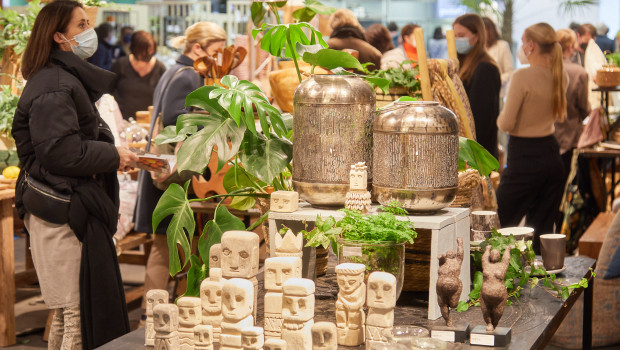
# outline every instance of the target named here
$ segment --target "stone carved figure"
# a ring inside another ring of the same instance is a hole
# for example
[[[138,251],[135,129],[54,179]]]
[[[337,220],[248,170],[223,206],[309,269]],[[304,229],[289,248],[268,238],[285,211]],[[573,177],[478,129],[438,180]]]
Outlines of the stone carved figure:
[[[365,214],[370,210],[371,202],[371,195],[367,188],[367,167],[365,162],[358,162],[358,163],[351,165],[350,176],[350,189],[346,195],[345,208],[353,210],[358,210]]]
[[[270,210],[276,212],[286,212],[288,213],[297,211],[298,208],[299,196],[298,192],[292,191],[276,191],[271,194],[270,206]]]
[[[312,334],[312,350],[337,350],[338,345],[337,342],[337,329],[335,324],[331,322],[318,322],[313,325],[311,330]]]
[[[159,289],[152,289],[147,292],[146,295],[147,300],[146,305],[146,316],[147,316],[145,324],[145,345],[150,346],[154,346],[155,338],[155,333],[153,321],[153,308],[158,305],[168,303],[169,299],[169,295],[168,291]]]
[[[210,248],[209,253],[209,268],[221,268],[221,245],[222,244],[218,243],[217,244],[213,244]]]
[[[303,235],[299,234],[295,235],[291,230],[287,230],[286,234],[283,236],[279,233],[275,235],[275,242],[276,246],[275,253],[276,257],[296,257],[301,258],[303,254],[302,252],[303,246]]]
[[[213,350],[213,327],[209,325],[201,325],[194,326],[194,350]]]
[[[270,339],[266,339],[264,345],[264,350],[286,350],[286,341],[285,341],[281,339],[272,338]]]
[[[283,296],[282,289],[283,283],[290,278],[301,278],[302,270],[301,259],[294,257],[274,257],[265,260],[264,269],[264,279],[265,283],[264,287],[267,291],[264,298],[264,330],[266,339],[275,338],[280,338],[282,325],[282,300]]]
[[[177,305],[171,304],[159,304],[153,308],[153,318],[155,333],[155,350],[178,350],[180,347],[178,335],[178,309]]]
[[[373,342],[382,342],[386,343],[387,339],[384,335],[385,330],[391,328],[394,323],[394,310],[396,303],[396,277],[390,273],[379,271],[374,271],[369,275],[367,283],[367,296],[366,303],[369,309],[366,321],[366,347],[369,348]]]
[[[182,297],[178,299],[177,304],[179,316],[179,326],[178,330],[180,346],[180,350],[194,350],[194,327],[201,324],[202,316],[202,312],[201,299],[197,297]]]
[[[254,319],[252,315],[253,311],[254,289],[252,284],[249,280],[240,278],[233,278],[224,282],[222,293],[222,316],[220,340],[220,349],[224,350],[231,349],[242,349],[241,329],[254,326]]]
[[[241,330],[242,344],[244,350],[263,350],[264,343],[264,339],[263,328],[257,327],[246,327]]]
[[[441,313],[448,327],[453,327],[453,322],[450,316],[450,308],[456,308],[462,291],[462,282],[460,279],[461,268],[464,257],[463,241],[460,236],[457,240],[457,253],[455,254],[453,250],[449,250],[444,254],[438,255],[439,264],[437,285],[436,283],[437,299]]]
[[[366,287],[364,283],[364,279],[365,265],[354,263],[344,263],[336,266],[337,279],[339,288],[338,297],[336,303],[336,322],[338,330],[338,344],[348,346],[357,346],[363,343],[365,338],[365,315],[363,310],[363,306],[366,299]]]
[[[507,298],[507,291],[503,281],[508,268],[510,259],[510,250],[506,248],[500,262],[500,252],[496,249],[491,250],[491,246],[487,245],[482,258],[483,282],[481,292],[480,304],[484,320],[487,325],[486,330],[490,332],[494,331],[502,316]]]
[[[222,276],[227,279],[230,278],[244,278],[252,282],[254,290],[253,311],[253,316],[256,318],[258,290],[258,282],[255,276],[258,274],[259,258],[259,236],[253,232],[245,231],[227,231],[222,235],[221,242],[221,260]]]
[[[283,285],[283,305],[282,312],[283,324],[281,338],[286,341],[288,349],[303,350],[312,350],[312,336],[311,329],[313,324],[315,300],[314,294],[315,290],[315,285],[312,280],[299,278],[290,278]]]
[[[201,284],[200,289],[200,296],[202,308],[202,324],[211,326],[213,329],[213,340],[219,342],[221,330],[222,313],[221,308],[223,281],[221,278],[221,268],[209,268],[209,278],[204,280]]]

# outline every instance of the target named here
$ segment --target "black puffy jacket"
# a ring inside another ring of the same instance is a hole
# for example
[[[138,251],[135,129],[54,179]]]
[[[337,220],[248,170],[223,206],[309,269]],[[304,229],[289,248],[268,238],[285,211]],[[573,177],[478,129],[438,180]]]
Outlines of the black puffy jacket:
[[[118,192],[114,193],[117,184],[105,183],[98,174],[115,172],[119,165],[120,159],[113,142],[113,136],[107,125],[101,118],[94,104],[102,95],[110,90],[115,74],[99,68],[79,58],[71,52],[56,50],[50,55],[50,64],[36,73],[28,80],[18,104],[13,123],[12,131],[22,169],[16,188],[16,206],[22,218],[25,213],[21,200],[21,184],[25,170],[34,178],[46,183],[62,193],[72,194],[74,187],[87,181],[98,181],[104,188],[109,196],[114,199],[118,199]]]

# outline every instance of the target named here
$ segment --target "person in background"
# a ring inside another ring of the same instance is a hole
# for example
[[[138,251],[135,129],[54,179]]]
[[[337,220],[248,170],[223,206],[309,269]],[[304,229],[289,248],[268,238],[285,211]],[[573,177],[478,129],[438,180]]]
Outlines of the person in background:
[[[403,41],[402,45],[384,53],[381,59],[381,69],[386,69],[394,67],[400,67],[403,61],[410,60],[417,61],[417,52],[414,33],[415,28],[419,27],[417,24],[410,23],[401,28],[401,37]],[[405,64],[404,68],[410,68],[411,64]]]
[[[481,144],[488,152],[498,159],[498,146],[496,121],[499,113],[499,95],[501,87],[501,81],[499,69],[494,61],[485,49],[486,39],[486,31],[482,18],[476,14],[465,14],[457,18],[453,24],[457,54],[460,65],[459,75],[467,93],[470,103],[475,125],[477,142]]]
[[[393,21],[388,24],[387,29],[389,30],[392,42],[393,42],[394,47],[396,47],[400,45],[399,41],[400,39],[398,29],[398,25],[394,22]]]
[[[513,72],[504,108],[497,121],[498,128],[509,134],[507,167],[504,171],[497,191],[498,215],[502,227],[517,226],[525,215],[525,225],[534,228],[534,252],[540,253],[540,235],[554,232],[554,227],[564,186],[563,182],[563,167],[558,144],[554,136],[554,123],[565,121],[567,103],[566,94],[567,78],[564,71],[562,49],[554,30],[548,23],[540,23],[527,27],[522,37],[523,50],[528,59],[530,66]]]
[[[608,31],[609,33],[609,28],[603,22],[599,22],[596,27],[596,36],[594,39],[596,43],[604,53],[608,51],[611,53],[613,53],[615,49],[615,45],[614,40],[607,37]]]
[[[507,84],[513,71],[514,71],[513,58],[508,42],[501,40],[501,37],[494,22],[489,17],[482,17],[483,21],[484,21],[487,38],[485,47],[489,55],[491,56],[498,66],[500,73],[502,84],[502,92],[500,92],[500,99],[505,95],[504,88]]]
[[[447,41],[441,27],[437,26],[434,31],[433,36],[429,41],[428,45],[429,49],[429,57],[439,59],[448,59],[447,45]]]
[[[118,104],[124,119],[136,118],[136,111],[146,111],[153,101],[153,95],[155,88],[161,77],[166,69],[164,65],[159,61],[155,57],[157,45],[151,34],[144,31],[138,31],[131,36],[130,50],[131,54],[120,58],[112,65],[112,72],[117,73],[117,78],[113,92],[113,95]]]
[[[576,32],[577,36],[576,47],[576,51],[571,58],[571,62],[576,63],[584,67],[585,63],[584,57],[589,41],[594,39],[596,36],[596,29],[591,23],[587,23],[579,26]]]
[[[379,23],[376,23],[371,25],[366,29],[365,34],[367,39],[370,44],[378,50],[382,54],[394,48],[390,33],[386,27]]]
[[[132,34],[134,33],[134,29],[132,26],[126,25],[122,27],[121,26],[120,39],[117,45],[120,49],[121,49],[118,58],[125,56],[129,56],[131,53],[130,47]]]
[[[92,56],[88,58],[88,62],[106,70],[111,70],[114,57],[114,45],[110,44],[112,40],[113,34],[113,29],[110,23],[104,22],[98,26],[95,30],[98,38],[98,45],[97,50]]]
[[[329,48],[334,50],[351,49],[356,50],[359,54],[358,59],[360,63],[373,63],[367,68],[371,71],[380,67],[381,57],[381,52],[367,42],[363,27],[361,25],[351,10],[343,8],[333,13],[329,20],[329,26],[332,30],[330,37],[327,41]]]

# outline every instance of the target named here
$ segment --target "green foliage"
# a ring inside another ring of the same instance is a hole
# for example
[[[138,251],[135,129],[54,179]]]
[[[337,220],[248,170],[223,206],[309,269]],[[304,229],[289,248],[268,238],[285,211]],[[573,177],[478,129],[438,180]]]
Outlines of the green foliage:
[[[297,43],[304,45],[314,45],[319,44],[325,48],[329,46],[325,42],[321,33],[308,23],[303,22],[292,24],[280,24],[276,25],[263,23],[260,28],[252,30],[252,34],[255,40],[259,33],[264,33],[261,42],[261,48],[276,57],[286,57],[296,60],[300,57],[296,50]],[[308,35],[303,31],[308,30]]]
[[[325,69],[330,70],[340,67],[345,68],[352,68],[360,70],[364,70],[359,61],[353,56],[347,52],[339,50],[327,49],[322,49],[315,53],[309,52],[303,52],[303,61],[311,65],[313,71],[315,66],[319,66]]]
[[[19,97],[17,94],[13,94],[10,85],[2,85],[0,88],[0,133],[6,136],[11,137],[10,131],[11,132],[14,115],[16,110],[19,99]]]
[[[268,14],[271,9],[280,24],[278,10],[286,5],[287,1],[271,2],[253,1],[251,7],[251,18],[253,23],[255,27],[260,27],[266,15]]]
[[[309,22],[313,19],[316,14],[329,15],[335,12],[337,10],[333,7],[330,7],[323,4],[316,0],[304,0],[304,7],[297,10],[292,13],[292,17],[296,19],[297,22]]]
[[[483,147],[474,140],[459,136],[459,170],[466,170],[465,164],[476,170],[483,176],[488,176],[493,170],[497,170],[499,167],[499,162]]]
[[[611,53],[606,55],[608,62],[618,67],[620,67],[620,53]]]
[[[408,60],[401,63],[399,67],[394,67],[383,70],[377,70],[371,73],[373,76],[379,78],[388,79],[390,87],[402,87],[406,88],[410,96],[421,95],[421,85],[418,77],[420,72],[415,68],[404,68],[404,64],[413,64],[415,61]]]
[[[106,7],[110,5],[105,1],[101,0],[82,0],[83,5],[93,7]],[[94,26],[94,23],[92,23],[90,24]]]
[[[31,31],[35,20],[41,8],[40,4],[40,0],[34,0],[29,2],[29,5],[25,13],[19,13],[16,11],[9,8],[5,9],[0,9],[0,37],[0,59],[3,55],[5,49],[10,47],[17,55],[21,55],[24,51],[31,34]]]
[[[385,93],[387,93],[389,89],[389,82],[387,79],[376,77],[371,75],[359,74],[347,71],[343,67],[339,67],[331,70],[335,75],[350,75],[357,76],[364,79],[368,82],[373,86],[377,86]],[[361,65],[364,66],[364,64]]]

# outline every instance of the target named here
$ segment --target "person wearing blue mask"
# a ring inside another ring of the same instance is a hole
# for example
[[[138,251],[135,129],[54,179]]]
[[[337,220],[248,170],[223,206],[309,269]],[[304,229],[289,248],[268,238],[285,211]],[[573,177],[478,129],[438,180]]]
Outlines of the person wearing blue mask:
[[[127,171],[139,158],[125,147],[115,147],[113,134],[100,116],[94,103],[105,93],[109,92],[116,75],[84,61],[97,50],[98,41],[81,3],[73,0],[56,0],[43,7],[36,19],[22,59],[22,75],[27,81],[16,110],[12,127],[12,133],[22,167],[17,181],[15,193],[15,206],[29,233],[32,255],[44,302],[54,313],[48,345],[50,349],[94,349],[130,331],[123,286],[113,239],[117,227],[119,207],[119,189],[117,171]]]
[[[496,122],[499,113],[499,95],[501,87],[501,79],[499,70],[496,63],[485,50],[486,32],[482,18],[476,14],[466,14],[458,17],[454,22],[453,27],[457,52],[460,66],[459,76],[462,81],[468,97],[474,119],[477,142],[498,159],[497,127]]]

